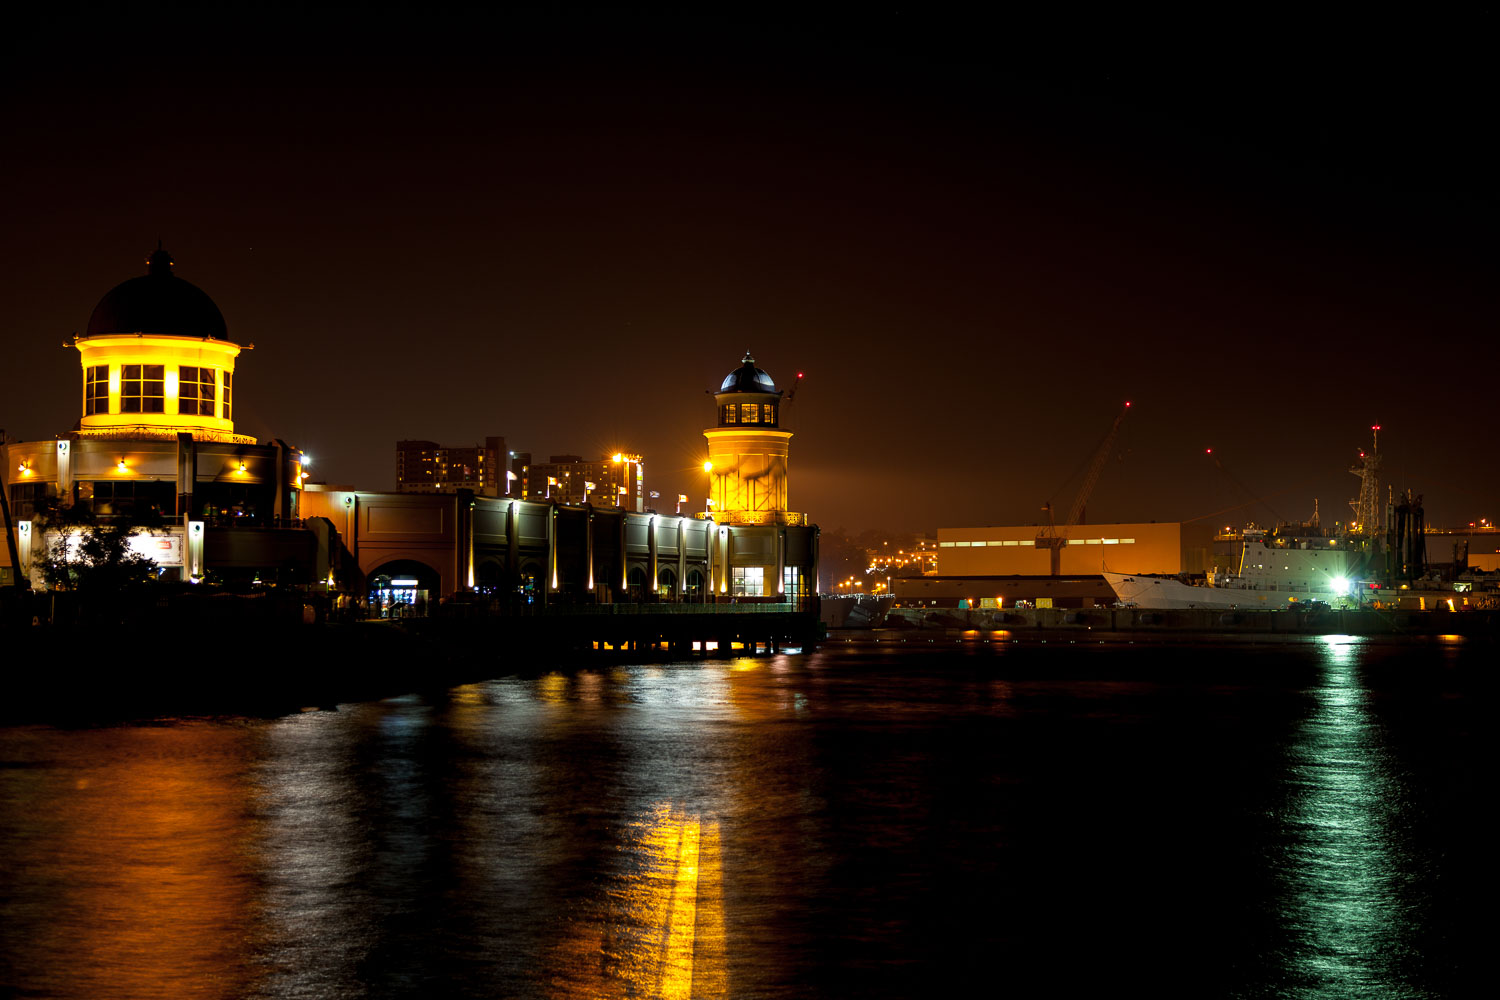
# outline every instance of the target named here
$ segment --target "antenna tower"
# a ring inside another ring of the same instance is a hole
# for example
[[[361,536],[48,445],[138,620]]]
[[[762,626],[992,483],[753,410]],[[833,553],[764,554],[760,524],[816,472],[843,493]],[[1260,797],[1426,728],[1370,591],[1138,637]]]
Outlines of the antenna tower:
[[[1350,467],[1350,473],[1359,477],[1361,484],[1358,498],[1350,503],[1356,517],[1351,533],[1367,535],[1382,533],[1385,528],[1382,515],[1383,511],[1378,496],[1378,471],[1380,464],[1378,449],[1378,434],[1381,425],[1372,425],[1372,446],[1369,451],[1360,453],[1361,464]]]

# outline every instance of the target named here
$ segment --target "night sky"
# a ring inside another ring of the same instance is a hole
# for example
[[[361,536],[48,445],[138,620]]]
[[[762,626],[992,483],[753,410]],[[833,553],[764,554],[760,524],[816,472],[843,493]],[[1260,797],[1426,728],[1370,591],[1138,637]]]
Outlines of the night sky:
[[[1168,59],[990,23],[926,20],[874,7],[858,22],[809,22],[748,8],[742,19],[416,15],[235,8],[206,20],[153,7],[125,16],[71,16],[16,25],[6,57],[0,423],[12,438],[45,438],[73,427],[79,413],[78,355],[61,347],[112,285],[139,274],[158,237],[224,312],[232,339],[257,345],[239,360],[237,430],[306,448],[319,478],[369,489],[394,488],[394,441],[411,437],[469,446],[494,433],[535,456],[643,452],[648,488],[702,502],[704,439],[714,388],[748,348],[783,387],[807,375],[783,422],[793,430],[790,502],[827,528],[903,530],[1036,521],[1047,498],[1066,511],[1086,465],[1125,399],[1134,403],[1088,507],[1088,520],[1258,520],[1346,517],[1359,483],[1346,471],[1378,422],[1389,483],[1424,494],[1429,522],[1447,526],[1500,515],[1500,450],[1495,446],[1494,85],[1475,24],[1393,25],[1385,35],[1269,36],[1229,48],[1211,31]]]

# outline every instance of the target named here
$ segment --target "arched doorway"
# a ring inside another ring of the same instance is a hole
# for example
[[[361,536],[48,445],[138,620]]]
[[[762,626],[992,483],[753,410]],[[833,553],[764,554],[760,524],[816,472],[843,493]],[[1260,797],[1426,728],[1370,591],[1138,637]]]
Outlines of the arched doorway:
[[[414,560],[395,560],[381,565],[367,576],[367,586],[370,617],[382,618],[424,617],[439,597],[440,578],[438,572],[425,564]]]
[[[661,567],[658,574],[657,587],[657,593],[662,600],[675,600],[677,575],[675,569],[668,567]]]
[[[492,598],[501,595],[505,589],[505,570],[503,565],[495,560],[485,560],[476,567],[475,580],[475,589],[482,595]]]
[[[701,571],[695,568],[688,571],[684,583],[684,599],[688,601],[697,602],[703,601],[704,597],[705,580]]]
[[[523,603],[528,606],[541,603],[545,588],[544,568],[541,563],[534,560],[525,560],[520,564],[517,591]]]
[[[628,599],[633,602],[640,602],[644,600],[646,595],[648,582],[646,568],[639,566],[632,566],[629,570],[627,578],[627,589]]]

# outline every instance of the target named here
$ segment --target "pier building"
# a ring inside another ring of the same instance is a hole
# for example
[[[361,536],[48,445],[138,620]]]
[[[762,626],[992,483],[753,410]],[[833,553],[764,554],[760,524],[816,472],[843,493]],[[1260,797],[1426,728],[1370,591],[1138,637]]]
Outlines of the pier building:
[[[347,545],[365,578],[372,611],[379,614],[424,614],[442,600],[492,601],[524,609],[610,605],[722,604],[773,605],[805,609],[814,602],[819,529],[803,514],[786,510],[787,441],[792,436],[761,408],[780,399],[772,379],[747,359],[722,382],[716,398],[720,424],[705,431],[710,462],[719,463],[711,481],[724,506],[690,514],[658,513],[615,503],[596,490],[538,496],[542,465],[533,465],[531,497],[485,497],[463,489],[451,494],[358,491],[308,485],[302,495],[303,513],[327,519]],[[730,404],[758,407],[751,433],[718,434]],[[622,454],[597,464],[630,469],[628,484],[638,483],[640,457]]]
[[[213,573],[311,581],[329,579],[331,547],[303,523],[299,501],[309,462],[301,450],[279,439],[262,442],[234,430],[238,361],[253,345],[231,339],[222,313],[208,294],[175,274],[174,258],[160,246],[147,260],[147,274],[119,283],[97,302],[84,333],[64,344],[77,352],[81,381],[80,418],[75,429],[45,440],[8,443],[4,448],[3,474],[23,577],[41,586],[39,559],[61,536],[78,530],[63,521],[128,519],[153,525],[138,530],[131,544],[156,562],[164,577],[198,581]],[[46,517],[60,508],[69,508],[68,517]]]
[[[696,514],[661,514],[646,508],[641,456],[621,453],[582,469],[578,491],[545,496],[527,456],[511,457],[498,437],[468,455],[448,449],[433,476],[412,477],[396,491],[372,491],[309,483],[308,456],[283,440],[259,441],[234,429],[238,361],[251,346],[232,339],[219,307],[201,290],[176,275],[171,255],[161,248],[149,258],[147,274],[116,286],[99,301],[85,333],[69,341],[80,363],[80,418],[76,428],[47,440],[7,443],[0,482],[10,507],[17,576],[44,590],[46,555],[94,522],[133,525],[132,546],[155,561],[163,580],[194,584],[273,584],[309,595],[335,596],[382,616],[424,615],[446,603],[513,618],[531,615],[556,620],[538,632],[567,643],[592,633],[635,642],[759,642],[804,632],[816,619],[817,528],[787,509],[786,456],[790,432],[779,428],[775,383],[748,359],[725,379],[718,394],[719,426],[705,431],[721,507]],[[530,489],[504,494],[503,455],[531,473]],[[429,442],[406,442],[408,455],[439,450]],[[580,615],[592,615],[591,628],[565,626]]]

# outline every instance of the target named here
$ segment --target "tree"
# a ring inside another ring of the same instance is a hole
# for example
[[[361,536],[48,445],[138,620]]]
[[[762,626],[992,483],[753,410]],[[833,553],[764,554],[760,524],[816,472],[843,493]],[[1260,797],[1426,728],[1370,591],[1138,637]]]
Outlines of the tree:
[[[139,614],[150,600],[157,573],[155,561],[131,548],[131,539],[139,528],[154,526],[159,518],[112,517],[107,523],[100,523],[89,509],[74,505],[65,506],[53,498],[38,506],[36,519],[42,531],[57,532],[39,563],[40,572],[49,588],[74,594],[69,603],[83,622],[120,622]],[[65,619],[73,617],[63,606],[54,611]]]
[[[42,566],[43,576],[50,588],[76,591],[82,596],[92,597],[114,595],[145,586],[156,579],[156,565],[152,559],[133,550],[129,542],[135,531],[135,525],[125,524],[81,525],[74,531],[62,531],[50,545]]]

